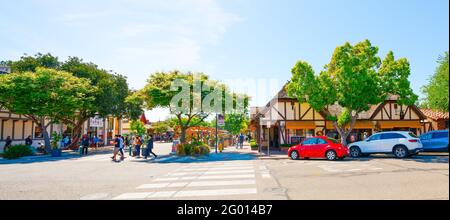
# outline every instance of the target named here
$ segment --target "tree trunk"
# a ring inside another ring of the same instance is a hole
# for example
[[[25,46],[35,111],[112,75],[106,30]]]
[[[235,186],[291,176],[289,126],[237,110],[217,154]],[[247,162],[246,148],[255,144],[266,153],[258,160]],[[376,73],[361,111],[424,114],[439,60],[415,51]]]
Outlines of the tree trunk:
[[[71,142],[69,146],[69,149],[77,149],[78,147],[79,138],[81,134],[81,130],[82,124],[85,122],[80,122],[82,123],[78,123],[74,126],[71,137]]]
[[[186,135],[187,127],[181,126],[180,141],[181,144],[186,144]]]
[[[45,147],[45,151],[47,154],[51,153],[51,146],[49,133],[47,131],[47,127],[42,124],[39,125],[42,130],[42,132],[44,140]]]

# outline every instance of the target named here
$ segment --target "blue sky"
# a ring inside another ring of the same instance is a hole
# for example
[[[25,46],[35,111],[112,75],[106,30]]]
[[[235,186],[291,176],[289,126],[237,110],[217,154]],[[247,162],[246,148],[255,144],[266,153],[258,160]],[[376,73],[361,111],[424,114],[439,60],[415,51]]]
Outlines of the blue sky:
[[[290,68],[300,59],[309,62],[318,71],[328,62],[335,47],[346,42],[356,43],[367,38],[380,48],[379,53],[383,58],[388,50],[393,50],[397,58],[406,56],[411,64],[411,84],[417,95],[436,67],[436,58],[449,48],[449,0],[338,0],[141,0],[99,0],[95,1],[79,0],[75,1],[39,0],[0,0],[0,60],[17,59],[24,53],[50,52],[63,60],[70,56],[77,56],[128,76],[131,87],[138,89],[145,85],[145,81],[152,72],[176,69],[207,72],[213,79],[252,78],[278,79],[282,83],[290,79]],[[160,110],[149,117],[154,120],[160,118],[164,113]],[[261,99],[252,104],[260,105],[269,100]]]

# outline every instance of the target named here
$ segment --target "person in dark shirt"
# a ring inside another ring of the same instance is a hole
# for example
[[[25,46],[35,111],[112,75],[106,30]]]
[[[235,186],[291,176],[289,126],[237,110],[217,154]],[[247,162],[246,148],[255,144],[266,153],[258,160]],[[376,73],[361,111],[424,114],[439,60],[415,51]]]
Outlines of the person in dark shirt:
[[[12,143],[11,137],[9,136],[8,136],[5,141],[4,152],[5,152],[11,147]]]
[[[31,138],[31,136],[28,136],[25,140],[25,145],[30,146],[34,143],[33,142]]]
[[[150,137],[147,143],[147,147],[145,155],[145,157],[143,158],[147,159],[150,154],[151,153],[155,158],[156,160],[157,156],[153,151],[152,152],[154,145],[153,141],[153,137],[151,134]]]
[[[82,150],[82,154],[83,154],[87,155],[88,153],[88,149],[90,141],[89,140],[88,136],[85,133],[85,136],[84,134],[81,142],[82,142],[81,144],[83,149]]]

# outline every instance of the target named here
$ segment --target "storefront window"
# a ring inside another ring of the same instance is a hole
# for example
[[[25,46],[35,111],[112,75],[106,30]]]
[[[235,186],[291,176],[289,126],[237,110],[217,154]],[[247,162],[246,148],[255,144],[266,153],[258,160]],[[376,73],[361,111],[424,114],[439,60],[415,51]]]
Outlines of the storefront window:
[[[37,126],[35,127],[34,138],[43,138],[42,130],[41,127]]]

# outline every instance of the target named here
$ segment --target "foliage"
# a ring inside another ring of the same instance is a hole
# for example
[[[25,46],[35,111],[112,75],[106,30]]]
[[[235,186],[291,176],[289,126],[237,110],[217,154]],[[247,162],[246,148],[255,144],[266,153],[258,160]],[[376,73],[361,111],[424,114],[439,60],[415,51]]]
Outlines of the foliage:
[[[306,102],[310,104],[312,108],[325,114],[327,119],[332,120],[335,127],[344,141],[353,128],[359,113],[369,110],[371,106],[381,103],[390,95],[398,95],[398,104],[413,105],[417,99],[417,95],[413,93],[408,80],[410,73],[410,66],[408,60],[404,58],[395,60],[393,52],[389,52],[383,61],[377,56],[378,48],[374,46],[367,39],[355,45],[348,43],[336,48],[329,64],[316,76],[310,64],[303,61],[298,61],[292,69],[292,77],[291,82],[287,85],[287,89],[290,96],[298,98],[300,102]],[[327,109],[331,106],[337,104],[344,110],[338,115],[334,115]],[[348,130],[344,127],[350,123]]]
[[[191,142],[193,143],[180,144],[176,146],[177,150],[177,155],[182,156],[204,156],[209,155],[210,151],[210,147],[206,144],[202,142]]]
[[[171,114],[175,115],[178,125],[181,129],[180,141],[186,144],[186,130],[191,127],[201,125],[208,116],[213,113],[224,113],[225,109],[230,106],[228,100],[231,100],[232,110],[241,109],[245,109],[240,107],[248,106],[248,100],[247,96],[238,95],[229,91],[225,85],[210,79],[206,74],[200,73],[196,74],[190,73],[184,73],[177,71],[159,72],[151,75],[145,88],[140,91],[144,94],[145,100],[145,104],[149,110],[158,107],[169,108]],[[244,102],[237,102],[241,96]]]
[[[282,144],[279,146],[285,148],[289,148],[295,145],[292,144]]]
[[[258,145],[254,139],[252,139],[251,141],[250,139],[250,144],[251,148],[257,148],[258,146]]]
[[[163,134],[167,132],[169,128],[169,122],[167,121],[162,121],[154,123],[153,122],[152,126],[154,133],[159,134]]]
[[[421,88],[426,97],[421,104],[423,108],[430,108],[438,111],[447,112],[449,111],[449,53],[445,52],[443,56],[439,57],[438,62],[439,65],[433,75],[429,80],[428,84]]]
[[[29,146],[23,145],[14,145],[16,146],[12,146],[9,148],[4,152],[3,157],[7,159],[15,159],[26,156],[31,156],[33,155],[33,151],[32,150]]]
[[[61,135],[54,131],[52,134],[52,140],[51,145],[53,150],[54,148],[54,150],[58,148],[58,144],[60,140],[61,142],[62,137]]]
[[[130,130],[135,133],[141,135],[147,134],[147,130],[144,123],[142,121],[138,120],[132,120],[130,124]]]
[[[35,72],[13,73],[0,76],[0,101],[6,108],[15,113],[23,115],[32,120],[42,128],[46,147],[50,147],[50,139],[46,129],[51,123],[60,121],[62,119],[76,114],[80,106],[87,102],[93,101],[91,94],[95,92],[95,87],[90,86],[90,80],[74,77],[71,73],[38,67]]]

